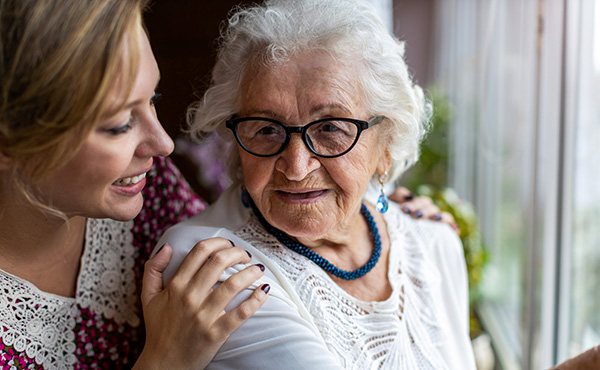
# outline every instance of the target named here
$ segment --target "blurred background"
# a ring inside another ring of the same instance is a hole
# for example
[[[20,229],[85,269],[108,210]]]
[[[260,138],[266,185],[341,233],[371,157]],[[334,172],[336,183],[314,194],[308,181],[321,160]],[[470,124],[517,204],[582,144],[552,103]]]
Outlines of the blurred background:
[[[426,89],[435,106],[432,131],[423,144],[421,162],[400,180],[413,191],[431,196],[442,209],[452,212],[459,224],[469,271],[471,307],[471,331],[480,369],[544,369],[600,343],[600,0],[372,0],[394,36],[406,42],[406,57],[415,80]],[[176,142],[175,162],[198,193],[211,202],[227,184],[219,160],[220,144],[214,140],[199,146],[191,143],[182,132],[187,106],[201,95],[209,82],[219,31],[231,8],[250,1],[155,0],[145,18],[162,76],[158,91],[164,95],[157,108],[161,121]]]

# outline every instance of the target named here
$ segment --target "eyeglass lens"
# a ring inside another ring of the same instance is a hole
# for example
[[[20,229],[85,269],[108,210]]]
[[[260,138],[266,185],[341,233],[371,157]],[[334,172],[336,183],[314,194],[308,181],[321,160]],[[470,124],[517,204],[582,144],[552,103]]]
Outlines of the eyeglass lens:
[[[307,126],[305,143],[320,155],[329,156],[337,155],[344,152],[350,148],[356,140],[358,133],[358,126],[354,123],[345,121],[331,120],[326,120]],[[239,139],[244,146],[250,151],[260,155],[270,155],[278,152],[286,140],[287,134],[284,126],[274,122],[259,120],[240,121],[237,126],[237,131]]]

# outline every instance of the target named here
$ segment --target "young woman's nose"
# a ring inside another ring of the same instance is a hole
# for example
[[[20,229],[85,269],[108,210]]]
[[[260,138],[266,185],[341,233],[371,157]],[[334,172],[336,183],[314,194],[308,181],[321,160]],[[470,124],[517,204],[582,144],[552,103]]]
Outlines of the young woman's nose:
[[[144,125],[142,125],[142,140],[136,152],[137,155],[141,157],[147,157],[158,156],[165,157],[172,153],[174,149],[174,142],[166,132],[156,116],[156,112],[152,112],[152,114],[149,114]]]

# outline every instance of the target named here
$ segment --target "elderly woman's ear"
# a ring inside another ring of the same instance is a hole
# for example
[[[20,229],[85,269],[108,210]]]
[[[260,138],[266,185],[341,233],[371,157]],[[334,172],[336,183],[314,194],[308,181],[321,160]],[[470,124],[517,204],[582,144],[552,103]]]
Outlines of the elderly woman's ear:
[[[392,165],[392,158],[391,153],[389,148],[389,144],[386,143],[386,144],[381,155],[378,166],[377,167],[377,175],[379,176],[383,176],[387,177],[388,176],[388,172]],[[389,178],[386,178],[385,181],[389,181]]]

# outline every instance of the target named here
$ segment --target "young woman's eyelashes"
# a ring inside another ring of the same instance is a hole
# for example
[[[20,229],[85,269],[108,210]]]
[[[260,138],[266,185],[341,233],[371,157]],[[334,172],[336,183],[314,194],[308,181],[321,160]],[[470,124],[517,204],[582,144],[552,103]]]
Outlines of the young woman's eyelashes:
[[[154,93],[150,100],[150,105],[153,106],[162,98],[162,94],[158,92],[154,92]]]
[[[123,134],[130,130],[133,126],[134,117],[130,115],[130,119],[123,125],[105,130],[110,134],[115,136]]]
[[[120,126],[110,128],[106,130],[109,134],[116,136],[123,134],[130,130],[133,126],[136,120],[135,110],[133,110],[127,122]],[[151,98],[149,102],[150,106],[154,107],[157,102],[162,96],[162,94],[155,92]]]

